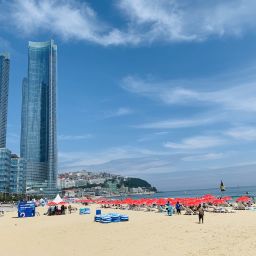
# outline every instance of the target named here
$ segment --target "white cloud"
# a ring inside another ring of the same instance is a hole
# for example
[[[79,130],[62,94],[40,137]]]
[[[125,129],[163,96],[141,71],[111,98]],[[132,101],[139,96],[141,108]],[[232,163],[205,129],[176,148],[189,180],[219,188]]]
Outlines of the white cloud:
[[[19,31],[28,35],[44,32],[49,32],[59,36],[66,40],[74,39],[87,41],[106,46],[109,45],[116,45],[128,42],[136,42],[136,39],[130,34],[125,34],[117,29],[112,28],[100,20],[95,11],[85,2],[66,0],[46,0],[42,1],[32,0],[13,0],[15,1],[0,3],[1,10],[0,14],[6,25],[13,26]]]
[[[91,134],[86,134],[82,135],[60,135],[59,134],[58,139],[63,141],[66,140],[80,140],[89,139],[93,137]]]
[[[107,112],[105,115],[106,118],[117,117],[129,115],[133,113],[133,110],[129,108],[125,107],[121,107],[119,108],[115,111]]]
[[[225,133],[225,134],[234,138],[237,139],[248,141],[255,141],[256,139],[256,129],[253,127],[238,127],[231,129],[226,132]]]
[[[135,128],[152,129],[174,129],[181,128],[194,127],[199,126],[206,125],[219,121],[221,118],[221,116],[216,116],[212,117],[203,117],[197,118],[197,117],[189,119],[182,119],[166,120],[149,123],[146,123],[134,126]]]
[[[238,35],[249,29],[255,29],[256,23],[254,17],[256,6],[256,2],[253,0],[216,1],[208,1],[200,0],[192,3],[188,0],[121,0],[119,3],[119,8],[127,15],[131,27],[137,31],[141,31],[142,36],[143,34],[142,40],[146,38],[147,40],[152,41],[159,39],[170,41],[197,41],[203,40],[211,36]]]
[[[85,169],[101,171],[103,170],[107,170],[111,172],[120,173],[124,175],[136,174],[141,173],[149,173],[156,172],[160,169],[163,171],[167,170],[170,171],[170,166],[172,166],[173,161],[178,162],[180,157],[167,151],[154,151],[147,149],[143,148],[127,147],[117,147],[115,148],[109,148],[101,151],[95,152],[88,151],[84,152],[59,152],[59,156],[60,168],[63,170],[77,170],[85,168]]]
[[[119,28],[102,20],[92,8],[84,1],[58,0],[14,0],[0,2],[0,18],[1,23],[5,24],[5,28],[13,26],[20,32],[25,33],[29,35],[45,31],[69,40],[73,39],[87,41],[106,46],[111,45],[122,45],[127,44],[136,45],[142,43],[149,43],[155,41],[175,42],[180,41],[199,41],[204,40],[212,36],[222,37],[228,35],[236,36],[254,30],[256,26],[255,14],[256,4],[255,0],[214,1],[210,1],[199,0],[193,4],[188,0],[125,0],[115,1],[116,10],[121,12],[123,20]]]
[[[172,142],[168,142],[164,143],[164,146],[167,148],[182,150],[190,150],[203,149],[215,147],[225,144],[225,141],[222,139],[218,137],[208,136],[195,136],[197,137],[193,137],[184,139],[179,143]]]
[[[166,131],[162,131],[160,132],[156,132],[148,134],[143,135],[143,136],[138,139],[137,142],[139,142],[139,143],[148,141],[157,140],[155,139],[159,140],[159,137],[165,136],[169,134],[170,133]]]
[[[188,105],[203,104],[209,106],[218,106],[227,110],[237,110],[249,112],[256,112],[256,82],[255,69],[254,67],[248,72],[240,72],[239,75],[245,76],[246,80],[237,80],[238,74],[230,74],[229,76],[204,79],[181,80],[159,81],[155,81],[152,79],[143,79],[130,76],[127,77],[122,80],[121,87],[127,91],[157,100],[169,105]],[[210,89],[215,87],[223,88],[227,89]]]
[[[181,159],[184,161],[202,161],[215,160],[220,159],[224,157],[224,154],[222,153],[206,153],[208,154],[197,155],[187,156]]]

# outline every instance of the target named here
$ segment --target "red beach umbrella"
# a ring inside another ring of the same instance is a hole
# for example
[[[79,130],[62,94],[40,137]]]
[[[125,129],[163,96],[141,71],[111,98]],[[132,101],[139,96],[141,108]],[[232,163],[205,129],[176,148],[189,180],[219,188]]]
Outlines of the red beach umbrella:
[[[250,197],[246,196],[240,196],[242,197],[237,198],[236,202],[247,202],[251,200]]]
[[[232,197],[231,196],[226,196],[222,198],[226,201],[228,201],[232,200]]]
[[[52,202],[50,202],[46,205],[51,206],[55,206],[57,204],[55,203],[51,201]]]
[[[63,202],[65,201],[58,203],[58,205],[66,205],[67,203],[68,202]]]
[[[211,202],[216,205],[218,205],[223,204],[227,201],[223,199],[223,198],[221,199],[216,199]]]
[[[159,198],[156,202],[156,204],[161,205],[165,205],[167,202],[167,200],[162,198]]]

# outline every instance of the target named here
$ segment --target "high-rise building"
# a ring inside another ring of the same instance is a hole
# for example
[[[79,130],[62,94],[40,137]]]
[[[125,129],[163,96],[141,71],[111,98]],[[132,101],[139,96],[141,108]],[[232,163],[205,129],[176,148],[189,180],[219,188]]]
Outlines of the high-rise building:
[[[53,40],[46,42],[29,42],[28,51],[28,76],[23,80],[22,97],[22,109],[21,132],[21,157],[25,159],[26,163],[26,185],[27,189],[36,188],[41,188],[46,186],[48,190],[56,188],[57,176],[57,155],[56,120],[56,86],[57,64],[57,46],[55,45]]]
[[[15,154],[12,154],[11,157],[10,177],[9,186],[9,192],[15,194],[23,194],[25,191],[25,171],[24,173],[25,167],[25,163],[24,159],[19,157]]]
[[[24,159],[20,158],[16,154],[12,154],[10,150],[6,148],[0,148],[0,193],[2,193],[21,194],[25,192],[24,174],[26,173],[24,171],[25,167],[25,163]]]
[[[7,118],[8,98],[9,78],[10,59],[8,54],[0,54],[0,148],[5,148],[6,146],[6,138]]]
[[[0,193],[8,193],[9,191],[10,178],[11,162],[11,151],[5,148],[0,148]]]

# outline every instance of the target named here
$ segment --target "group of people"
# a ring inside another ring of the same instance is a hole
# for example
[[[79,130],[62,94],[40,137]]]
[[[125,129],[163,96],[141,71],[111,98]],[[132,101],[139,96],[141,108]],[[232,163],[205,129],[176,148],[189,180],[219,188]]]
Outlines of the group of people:
[[[199,219],[199,224],[202,223],[203,223],[204,219],[204,209],[202,205],[200,203],[199,206],[197,208]],[[172,216],[174,209],[172,205],[171,205],[169,201],[168,201],[166,205],[166,208],[168,216]],[[177,202],[175,206],[176,212],[179,216],[181,213],[182,205],[178,202]]]
[[[166,203],[166,209],[168,216],[172,216],[174,211],[174,209],[172,205],[171,205],[169,201]],[[175,206],[176,212],[178,215],[181,214],[181,210],[182,206],[178,201]]]
[[[56,205],[54,206],[49,206],[47,212],[44,214],[48,216],[59,215],[65,215],[66,213],[67,207],[63,205],[62,204],[60,208]]]

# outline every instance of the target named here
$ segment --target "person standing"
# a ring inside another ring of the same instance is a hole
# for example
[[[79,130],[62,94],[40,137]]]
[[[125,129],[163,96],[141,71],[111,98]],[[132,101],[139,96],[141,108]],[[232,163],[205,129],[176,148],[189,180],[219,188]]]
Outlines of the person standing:
[[[181,206],[179,202],[177,202],[176,205],[176,210],[178,215],[182,214],[181,213]]]
[[[68,205],[68,210],[71,215],[72,209],[71,205]]]
[[[65,213],[65,207],[62,203],[61,208],[61,215],[64,215]]]
[[[169,204],[167,210],[167,212],[168,216],[172,216],[173,212],[173,208],[171,204]]]
[[[197,210],[198,210],[199,222],[200,225],[201,221],[203,225],[204,219],[204,209],[200,203]]]

